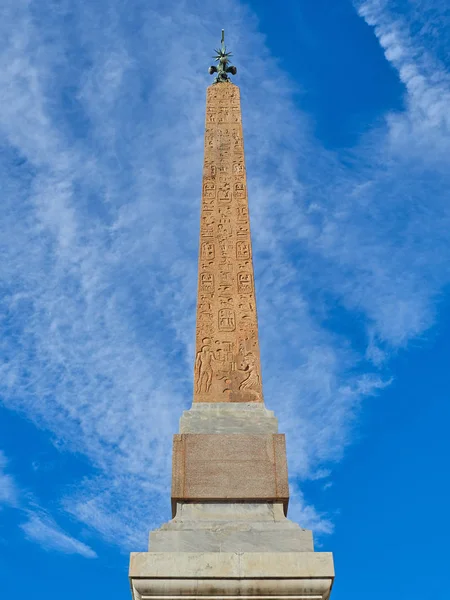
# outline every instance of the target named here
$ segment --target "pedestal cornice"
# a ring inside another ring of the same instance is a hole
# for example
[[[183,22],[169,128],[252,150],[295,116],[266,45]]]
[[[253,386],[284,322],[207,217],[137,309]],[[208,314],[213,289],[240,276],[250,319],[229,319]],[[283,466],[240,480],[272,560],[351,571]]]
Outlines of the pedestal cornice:
[[[129,574],[133,600],[160,599],[207,600],[220,597],[230,600],[241,599],[285,598],[291,600],[328,600],[334,578],[332,553],[300,552],[273,553],[269,552],[229,553],[207,552],[149,553],[132,553]]]

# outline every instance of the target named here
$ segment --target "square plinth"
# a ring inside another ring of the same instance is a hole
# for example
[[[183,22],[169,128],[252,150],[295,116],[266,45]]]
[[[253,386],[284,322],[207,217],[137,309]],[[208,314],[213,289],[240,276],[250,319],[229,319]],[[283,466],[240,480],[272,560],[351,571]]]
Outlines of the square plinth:
[[[292,600],[328,600],[334,578],[332,553],[296,552],[275,553],[269,552],[229,553],[225,552],[177,552],[173,553],[155,552],[131,554],[129,575],[133,600],[184,599],[203,600],[221,597],[230,600],[285,598]]]
[[[227,501],[244,502],[264,501],[282,502],[286,513],[289,495],[285,442],[285,434],[178,434],[174,436],[172,482],[172,497],[173,517],[177,502]]]

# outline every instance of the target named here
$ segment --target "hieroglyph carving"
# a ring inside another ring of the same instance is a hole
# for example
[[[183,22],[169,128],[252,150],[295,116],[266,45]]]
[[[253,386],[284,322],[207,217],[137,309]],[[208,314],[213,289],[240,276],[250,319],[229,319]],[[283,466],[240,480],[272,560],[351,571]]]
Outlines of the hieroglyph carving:
[[[234,310],[227,308],[223,308],[219,310],[218,321],[219,331],[234,331],[236,327],[235,314]]]
[[[249,259],[251,255],[250,244],[246,241],[238,240],[236,246],[236,257],[238,260],[243,259]]]
[[[214,247],[214,243],[205,241],[201,243],[201,257],[204,259],[214,259],[215,253]]]
[[[231,83],[219,83],[208,88],[207,97],[202,205],[200,231],[199,274],[196,338],[196,353],[194,373],[194,402],[263,402],[250,232],[239,89]]]
[[[211,273],[207,273],[203,272],[202,274],[201,272],[200,283],[200,288],[202,292],[206,292],[213,293],[214,291],[214,275]]]

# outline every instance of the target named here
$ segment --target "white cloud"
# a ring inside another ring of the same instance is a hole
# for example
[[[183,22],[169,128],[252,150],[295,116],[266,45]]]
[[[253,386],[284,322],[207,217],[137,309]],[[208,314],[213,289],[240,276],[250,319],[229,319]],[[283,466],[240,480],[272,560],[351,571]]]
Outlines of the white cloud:
[[[334,525],[329,516],[323,513],[319,513],[315,508],[306,502],[302,493],[297,490],[292,490],[291,495],[290,502],[294,501],[294,509],[289,511],[289,518],[292,520],[301,522],[302,528],[313,530],[315,534],[320,536],[332,534],[334,530]]]
[[[406,112],[392,114],[388,116],[390,149],[394,152],[416,157],[426,163],[429,159],[433,163],[441,161],[445,166],[450,145],[450,74],[435,52],[435,44],[429,40],[427,48],[423,46],[423,31],[428,25],[428,17],[424,19],[424,14],[418,14],[413,11],[405,16],[395,14],[384,0],[369,0],[359,4],[359,13],[374,30],[387,59],[392,64],[405,87],[407,106]],[[444,16],[447,10],[443,3],[429,2],[429,6],[435,5],[434,10]],[[434,23],[438,23],[438,14],[433,14]],[[410,33],[414,30],[419,30],[414,36]]]
[[[67,554],[78,554],[87,558],[97,558],[96,554],[89,546],[78,540],[72,537],[61,529],[50,517],[43,513],[30,513],[27,521],[20,526],[29,540],[36,542],[45,550],[55,550]]]
[[[18,502],[19,492],[15,481],[11,474],[7,473],[7,466],[8,462],[3,451],[0,450],[0,509],[3,505],[12,506],[16,506]]]
[[[372,2],[359,9],[374,29],[405,85],[407,111],[388,115],[385,126],[370,131],[354,149],[351,170],[312,137],[308,121],[293,103],[292,84],[271,59],[253,17],[236,3],[210,8],[194,0],[181,10],[177,3],[135,3],[132,15],[140,26],[129,31],[129,8],[122,3],[80,3],[73,15],[73,29],[65,36],[64,13],[35,15],[24,1],[11,3],[1,24],[0,86],[1,180],[5,191],[0,216],[1,283],[0,390],[8,407],[22,411],[71,449],[84,453],[100,471],[98,478],[81,481],[62,501],[66,510],[126,549],[144,548],[148,529],[169,517],[170,435],[176,431],[181,410],[190,404],[204,97],[209,49],[217,43],[217,22],[224,23],[237,63],[242,93],[266,401],[278,414],[282,431],[286,431],[293,488],[292,515],[321,532],[330,531],[330,521],[306,504],[298,489],[300,478],[313,478],[343,455],[362,401],[387,385],[391,376],[382,370],[392,352],[425,333],[436,319],[436,300],[449,278],[449,215],[446,199],[448,180],[441,162],[448,145],[445,111],[439,103],[450,88],[428,59],[425,66],[413,40],[396,20],[395,28],[383,6],[375,15]],[[363,341],[357,344],[339,328],[326,323],[349,319]],[[51,532],[52,524],[32,515],[27,530]]]

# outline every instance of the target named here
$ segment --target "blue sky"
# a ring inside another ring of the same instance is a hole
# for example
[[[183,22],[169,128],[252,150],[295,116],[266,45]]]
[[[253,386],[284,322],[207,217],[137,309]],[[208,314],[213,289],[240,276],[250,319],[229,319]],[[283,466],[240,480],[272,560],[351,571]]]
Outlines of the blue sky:
[[[419,598],[441,594],[447,584],[448,482],[450,215],[449,201],[450,103],[448,3],[441,0],[294,1],[275,2],[141,1],[6,0],[2,5],[0,63],[0,225],[0,576],[5,597],[25,584],[36,599],[58,598],[60,581],[68,600],[107,594],[112,599],[128,597],[127,552],[145,550],[148,531],[170,518],[169,496],[171,435],[177,431],[179,414],[191,403],[197,250],[202,166],[205,88],[212,81],[206,71],[223,26],[238,69],[236,83],[241,87],[266,405],[276,412],[287,439],[291,489],[290,517],[315,531],[317,548],[334,551],[337,576],[333,599]]]

